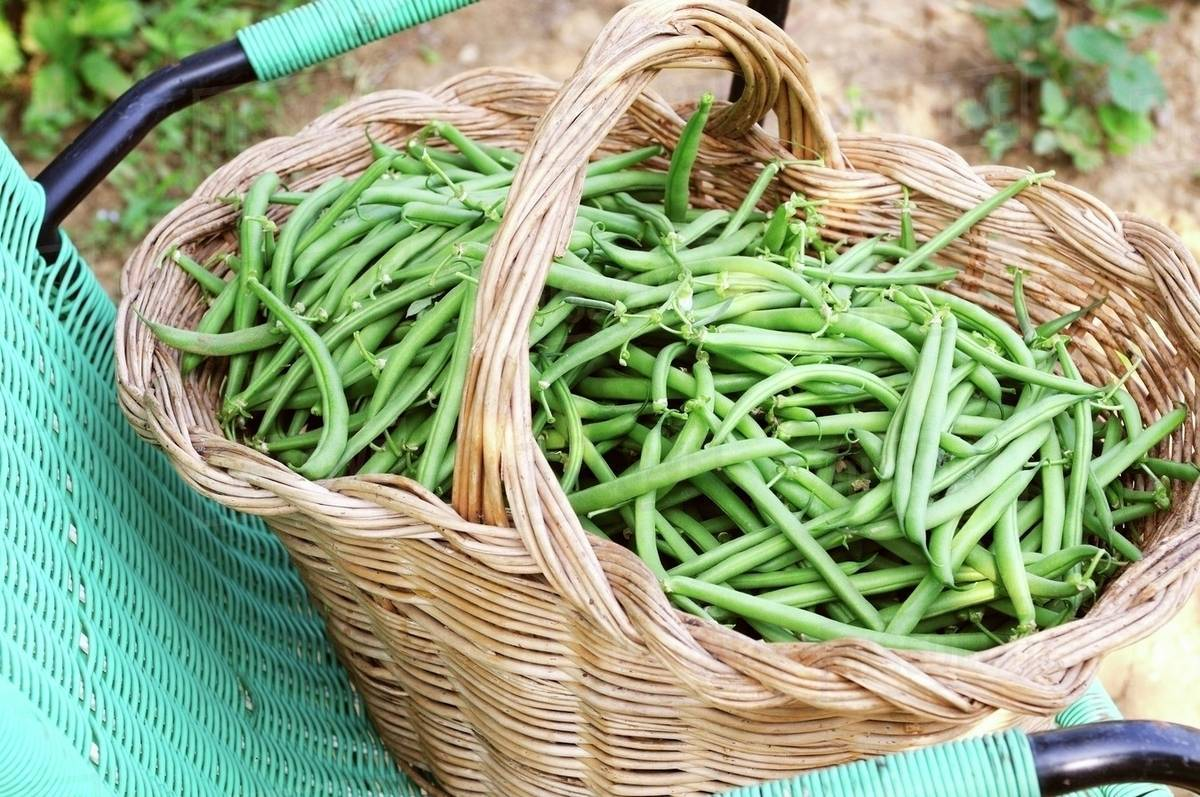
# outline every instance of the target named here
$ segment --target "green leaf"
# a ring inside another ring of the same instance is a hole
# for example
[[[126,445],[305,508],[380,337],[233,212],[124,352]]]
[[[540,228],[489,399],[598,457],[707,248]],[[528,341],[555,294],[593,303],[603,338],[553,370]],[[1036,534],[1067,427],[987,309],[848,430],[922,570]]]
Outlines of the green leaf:
[[[1019,129],[1014,122],[1003,122],[988,129],[982,138],[980,143],[984,146],[992,160],[999,160],[1010,149],[1018,143],[1020,137]]]
[[[131,77],[116,63],[101,51],[92,51],[83,56],[79,65],[80,74],[85,84],[99,95],[109,100],[117,99],[132,83]]]
[[[1038,156],[1045,157],[1051,155],[1059,149],[1058,139],[1056,135],[1052,130],[1046,129],[1040,129],[1034,136],[1031,143],[1032,152]]]
[[[1091,25],[1077,25],[1068,29],[1065,35],[1066,43],[1084,60],[1094,64],[1107,65],[1118,64],[1128,59],[1129,53],[1124,41],[1115,34],[1103,28]]]
[[[1166,90],[1154,66],[1145,55],[1140,54],[1129,59],[1121,65],[1112,67],[1108,72],[1107,86],[1113,102],[1124,109],[1136,113],[1143,113],[1166,101]]]
[[[81,49],[81,41],[72,34],[66,22],[69,15],[61,4],[43,3],[31,3],[26,9],[22,22],[22,43],[26,51],[32,54],[44,54],[53,60],[72,65],[78,57]]]
[[[1117,154],[1127,154],[1138,145],[1147,143],[1153,139],[1156,129],[1148,114],[1134,113],[1112,104],[1105,104],[1099,108],[1097,113],[1100,126],[1108,137],[1109,150]]]
[[[1073,165],[1081,171],[1086,172],[1092,171],[1103,165],[1104,157],[1101,150],[1085,146],[1071,153]]]
[[[71,15],[70,22],[71,30],[78,36],[110,38],[123,36],[131,32],[138,20],[139,12],[137,4],[134,0],[86,0],[81,8]]]
[[[170,53],[172,49],[171,41],[168,35],[156,27],[148,26],[140,30],[140,34],[144,41],[153,49],[161,53]]]
[[[25,111],[22,121],[27,130],[52,130],[69,124],[72,117],[71,106],[79,98],[80,88],[76,75],[63,64],[51,61],[44,64],[34,74],[31,82],[30,101]]]
[[[986,110],[979,101],[972,99],[961,101],[956,107],[956,114],[961,122],[970,130],[980,130],[988,124],[989,118]]]
[[[1141,5],[1123,9],[1112,15],[1112,22],[1127,32],[1129,36],[1134,36],[1149,27],[1167,22],[1169,18],[1165,10],[1152,5]]]
[[[1058,11],[1056,0],[1025,0],[1025,10],[1034,18],[1040,20],[1047,20],[1056,18]]]
[[[994,120],[1009,116],[1013,111],[1012,96],[1012,83],[1006,78],[997,75],[988,83],[984,90],[984,103],[988,112]]]
[[[1103,135],[1091,110],[1084,106],[1076,106],[1059,125],[1054,128],[1059,148],[1071,156],[1075,167],[1085,171],[1098,167],[1104,161],[1101,146],[1103,142]]]
[[[1015,61],[1026,46],[1027,35],[1025,27],[1013,16],[1004,16],[997,14],[991,17],[984,17],[985,30],[990,46],[997,57],[1002,61],[1011,62]]]
[[[0,18],[0,77],[8,77],[16,73],[23,65],[24,59],[15,35],[7,22]]]
[[[1101,132],[1090,109],[1084,106],[1076,106],[1071,111],[1056,128],[1059,135],[1060,141],[1065,141],[1068,137],[1079,140],[1084,143],[1095,146],[1099,144],[1101,139]]]
[[[1044,80],[1040,87],[1040,104],[1042,124],[1052,124],[1064,118],[1069,110],[1069,102],[1058,83],[1052,80]]]

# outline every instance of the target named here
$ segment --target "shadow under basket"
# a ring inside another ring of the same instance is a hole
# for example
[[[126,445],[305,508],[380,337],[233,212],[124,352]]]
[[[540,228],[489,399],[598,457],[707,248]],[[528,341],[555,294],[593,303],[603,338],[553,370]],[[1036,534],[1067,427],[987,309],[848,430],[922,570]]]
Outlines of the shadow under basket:
[[[140,434],[165,450],[179,472],[200,492],[230,507],[265,517],[290,551],[385,742],[403,765],[447,794],[532,795],[709,793],[810,768],[903,749],[1051,714],[1083,694],[1103,653],[1142,638],[1167,622],[1193,591],[1200,562],[1196,490],[1177,493],[1173,507],[1139,527],[1145,558],[1114,577],[1084,618],[968,657],[893,651],[863,640],[771,645],[677,612],[633,552],[584,533],[530,435],[526,340],[512,319],[529,317],[547,266],[572,222],[587,158],[657,142],[673,147],[683,125],[679,112],[645,88],[658,68],[717,66],[746,74],[748,89],[738,102],[713,115],[697,162],[693,193],[703,205],[735,207],[763,163],[777,157],[805,159],[781,172],[774,200],[794,190],[820,202],[829,241],[897,234],[903,189],[912,194],[917,235],[922,240],[1023,173],[1004,166],[973,167],[939,144],[903,136],[835,135],[818,106],[803,54],[785,34],[742,6],[722,0],[635,3],[616,15],[565,87],[513,70],[472,71],[425,92],[379,91],[324,115],[295,135],[262,142],[217,171],[149,235],[126,264],[117,332],[121,405]],[[397,145],[431,120],[446,120],[478,140],[527,153],[480,283],[473,358],[459,425],[452,505],[399,476],[348,477],[313,483],[251,448],[224,439],[217,420],[220,365],[181,378],[178,354],[157,342],[133,311],[160,322],[193,327],[205,307],[200,291],[180,270],[161,265],[173,245],[199,257],[234,247],[237,210],[221,200],[271,169],[296,191],[363,170],[371,160],[366,134]],[[1078,189],[1048,180],[1004,204],[939,256],[963,269],[950,288],[1011,319],[1009,264],[1026,269],[1028,305],[1038,323],[1106,294],[1109,300],[1079,326],[1073,354],[1085,378],[1100,383],[1125,370],[1118,355],[1137,351],[1144,359],[1127,386],[1147,417],[1158,417],[1181,402],[1195,408],[1200,360],[1200,270],[1178,238],[1151,221],[1114,212]],[[1193,416],[1158,451],[1163,456],[1195,460],[1196,426]],[[778,137],[756,125],[774,110]]]

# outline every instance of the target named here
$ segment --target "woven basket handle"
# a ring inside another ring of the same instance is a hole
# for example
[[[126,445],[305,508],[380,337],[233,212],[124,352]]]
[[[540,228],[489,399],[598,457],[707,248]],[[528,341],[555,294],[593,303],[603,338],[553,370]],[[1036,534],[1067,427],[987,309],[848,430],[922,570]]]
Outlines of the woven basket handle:
[[[453,492],[455,507],[464,518],[496,525],[513,524],[555,588],[611,628],[621,617],[586,536],[532,437],[527,332],[552,259],[564,249],[572,226],[589,157],[658,71],[665,68],[718,68],[742,72],[747,89],[735,104],[714,115],[707,131],[720,136],[743,136],[772,109],[778,117],[780,138],[799,157],[821,156],[828,165],[843,166],[835,134],[818,106],[803,54],[788,36],[759,14],[728,0],[646,0],[626,7],[611,20],[546,112],[517,171],[503,222],[485,261],[478,291],[475,338],[460,420]]]

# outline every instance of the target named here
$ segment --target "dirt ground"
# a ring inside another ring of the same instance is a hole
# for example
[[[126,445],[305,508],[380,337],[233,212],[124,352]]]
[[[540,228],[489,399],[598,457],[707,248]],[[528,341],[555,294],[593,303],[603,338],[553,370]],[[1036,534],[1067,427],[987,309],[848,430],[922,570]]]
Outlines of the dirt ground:
[[[856,86],[869,116],[864,129],[912,134],[955,146],[972,162],[983,162],[986,155],[954,118],[953,106],[964,97],[977,95],[992,73],[985,42],[965,2],[936,1],[896,3],[889,0],[796,0],[787,28],[808,55],[819,92],[838,129],[850,128],[854,111],[846,91]],[[289,132],[346,97],[378,89],[429,85],[468,67],[495,65],[528,68],[558,79],[566,77],[607,19],[624,4],[623,0],[488,0],[456,14],[375,45],[342,60],[334,68],[309,79],[305,96],[290,96],[279,114],[278,132]],[[1088,175],[1055,164],[1066,179],[1090,191],[1116,209],[1146,214],[1172,226],[1200,255],[1200,58],[1200,5],[1179,0],[1167,4],[1172,20],[1153,34],[1171,104],[1158,114],[1160,132],[1153,145]],[[1101,677],[1128,715],[1200,724],[1200,600],[1194,600],[1177,620],[1147,641],[1110,656]],[[728,80],[720,74],[689,74],[660,79],[660,87],[675,99],[694,98],[703,87],[723,90]],[[113,286],[120,253],[88,252]],[[101,193],[73,217],[71,225],[85,225],[112,197]],[[1013,153],[1007,162],[1028,166],[1028,155]]]

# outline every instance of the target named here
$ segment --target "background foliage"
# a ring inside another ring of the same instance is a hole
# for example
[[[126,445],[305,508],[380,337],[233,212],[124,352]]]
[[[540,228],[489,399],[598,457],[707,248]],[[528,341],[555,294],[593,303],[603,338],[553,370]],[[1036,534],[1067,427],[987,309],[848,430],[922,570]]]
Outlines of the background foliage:
[[[1026,0],[1020,8],[980,6],[974,12],[984,26],[991,49],[998,59],[1014,68],[1014,74],[996,76],[986,87],[981,98],[964,101],[957,110],[961,119],[970,129],[982,132],[981,142],[995,160],[1026,138],[1035,156],[1067,155],[1080,170],[1092,170],[1104,162],[1106,152],[1120,156],[1153,139],[1156,130],[1151,111],[1165,102],[1167,96],[1152,53],[1137,47],[1148,29],[1166,22],[1166,13],[1156,5],[1136,0],[1090,0],[1086,4],[1051,0]],[[1021,98],[1026,98],[1037,124],[1021,125]]]

